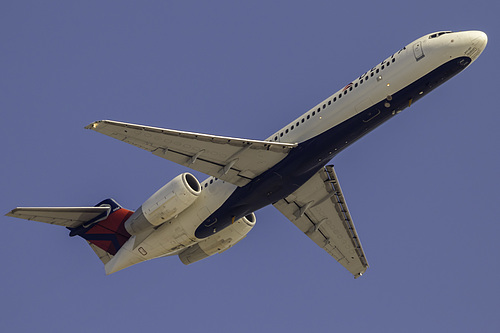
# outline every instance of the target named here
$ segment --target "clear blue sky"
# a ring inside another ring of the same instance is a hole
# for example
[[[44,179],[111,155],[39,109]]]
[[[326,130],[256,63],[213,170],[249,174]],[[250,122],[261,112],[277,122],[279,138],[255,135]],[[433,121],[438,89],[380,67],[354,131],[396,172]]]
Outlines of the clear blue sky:
[[[0,332],[172,331],[181,332],[500,332],[498,309],[500,269],[498,264],[500,140],[498,103],[500,6],[496,1],[356,1],[3,1],[0,5],[0,113],[1,117],[0,212],[4,214],[16,206],[69,206],[92,205],[109,196],[133,210],[161,186],[186,169],[141,150],[83,128],[94,120],[109,119],[176,129],[262,140],[403,46],[422,35],[439,30],[484,30],[490,41],[483,55],[468,69],[348,149],[333,161],[371,267],[362,278],[356,280],[271,206],[257,212],[257,224],[245,240],[227,252],[186,267],[176,257],[153,260],[106,277],[102,264],[83,240],[69,237],[63,228],[1,216]]]

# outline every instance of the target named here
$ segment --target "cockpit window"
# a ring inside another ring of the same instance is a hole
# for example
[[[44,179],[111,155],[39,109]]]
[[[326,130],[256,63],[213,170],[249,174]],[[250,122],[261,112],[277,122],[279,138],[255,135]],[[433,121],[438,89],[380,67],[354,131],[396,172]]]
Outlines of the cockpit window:
[[[429,36],[429,40],[430,39],[436,38],[445,34],[452,33],[452,31],[441,31],[443,32],[438,32],[433,34]]]

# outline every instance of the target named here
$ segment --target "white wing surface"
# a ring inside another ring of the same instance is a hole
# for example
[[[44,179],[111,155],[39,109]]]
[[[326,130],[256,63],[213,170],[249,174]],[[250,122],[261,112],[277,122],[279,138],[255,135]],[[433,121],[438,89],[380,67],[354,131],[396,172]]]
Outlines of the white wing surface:
[[[109,207],[17,207],[5,215],[8,216],[52,224],[73,228],[77,227],[103,214],[109,213],[110,209]]]
[[[357,278],[367,270],[368,264],[341,190],[333,166],[326,166],[296,191],[286,198],[277,202],[273,205],[311,239],[333,257]]]
[[[215,177],[238,186],[243,186],[257,176],[270,168],[283,159],[296,144],[241,139],[187,132],[125,123],[105,120],[92,123],[84,128],[90,129],[149,151],[158,156],[179,164]]]

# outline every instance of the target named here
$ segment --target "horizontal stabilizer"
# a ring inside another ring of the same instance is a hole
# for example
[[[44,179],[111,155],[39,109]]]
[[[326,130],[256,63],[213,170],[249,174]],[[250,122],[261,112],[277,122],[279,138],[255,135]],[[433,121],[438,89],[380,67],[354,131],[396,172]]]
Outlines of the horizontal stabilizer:
[[[97,204],[95,207],[17,207],[5,215],[8,216],[62,226],[70,230],[70,236],[80,236],[86,240],[104,264],[108,262],[131,236],[126,230],[124,224],[134,212],[123,208],[114,199],[106,199]]]
[[[110,207],[17,207],[5,215],[7,216],[58,225],[70,228],[75,228],[102,215],[106,216],[110,211]]]

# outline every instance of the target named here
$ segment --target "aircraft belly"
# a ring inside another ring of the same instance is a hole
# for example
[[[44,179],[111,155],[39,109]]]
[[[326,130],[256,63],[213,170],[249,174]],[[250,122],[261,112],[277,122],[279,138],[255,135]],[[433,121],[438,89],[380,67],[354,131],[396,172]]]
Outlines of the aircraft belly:
[[[461,57],[451,60],[390,96],[390,99],[383,99],[348,119],[311,139],[301,143],[289,153],[287,157],[273,167],[244,186],[237,188],[224,204],[208,218],[196,228],[195,235],[198,239],[205,238],[221,230],[230,225],[233,218],[237,219],[288,196],[302,185],[336,155],[356,141],[422,97],[464,69],[470,62],[470,57]]]

